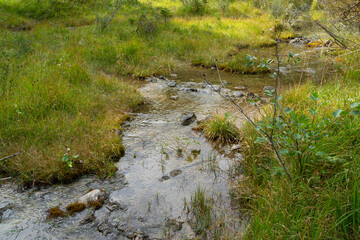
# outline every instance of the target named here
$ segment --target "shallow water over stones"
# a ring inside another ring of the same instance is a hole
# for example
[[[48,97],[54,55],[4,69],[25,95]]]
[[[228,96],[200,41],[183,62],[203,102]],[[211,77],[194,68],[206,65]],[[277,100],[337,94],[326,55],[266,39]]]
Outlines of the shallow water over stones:
[[[0,239],[185,239],[193,239],[195,235],[190,226],[184,206],[185,201],[189,202],[192,194],[199,186],[206,189],[207,193],[216,199],[218,210],[231,218],[237,218],[237,213],[232,210],[229,192],[229,170],[235,161],[241,161],[242,157],[240,152],[231,158],[227,157],[231,151],[237,152],[242,149],[237,145],[220,152],[199,133],[192,130],[196,123],[191,121],[186,127],[181,124],[182,114],[188,112],[195,112],[198,122],[215,112],[233,111],[233,107],[201,80],[200,74],[205,72],[209,81],[218,84],[215,70],[194,68],[193,70],[171,76],[173,80],[163,78],[152,78],[139,89],[147,101],[146,106],[137,113],[132,113],[133,120],[124,125],[123,142],[126,147],[126,154],[118,164],[119,171],[116,177],[103,181],[93,177],[85,177],[71,184],[54,186],[39,190],[33,189],[22,192],[17,192],[17,184],[10,182],[0,185]],[[58,205],[62,210],[67,205],[76,201],[90,189],[104,189],[109,195],[103,207],[96,211],[88,209],[71,217],[54,220],[46,220],[47,210]],[[262,96],[263,87],[273,85],[273,81],[268,75],[252,76],[244,76],[227,73],[222,73],[223,78],[227,83],[225,87],[217,85],[215,90],[232,95],[240,99],[251,92]],[[289,78],[283,84],[291,84],[295,78],[301,76],[303,67],[290,68],[281,68],[284,73],[289,72]],[[315,70],[307,66],[307,74],[313,74]],[[305,50],[300,47],[295,47],[293,52]],[[238,123],[242,121],[240,116]]]

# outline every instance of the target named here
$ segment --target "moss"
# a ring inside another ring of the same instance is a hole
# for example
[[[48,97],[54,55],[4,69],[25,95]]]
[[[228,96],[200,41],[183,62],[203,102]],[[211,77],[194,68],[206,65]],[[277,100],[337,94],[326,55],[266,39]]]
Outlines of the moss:
[[[86,207],[87,206],[83,203],[79,203],[78,202],[70,204],[66,207],[66,209],[70,215],[72,215],[76,213],[76,212],[80,212],[84,210]]]
[[[315,48],[323,46],[325,44],[321,41],[313,41],[309,43],[306,45],[308,48]]]
[[[63,218],[67,215],[66,214],[63,210],[59,209],[59,207],[54,207],[50,209],[49,208],[47,219],[52,219],[59,218],[59,217]]]
[[[103,205],[103,201],[101,201],[101,199],[97,201],[92,201],[88,203],[88,207],[90,208],[91,207],[95,209],[96,210],[100,209]]]

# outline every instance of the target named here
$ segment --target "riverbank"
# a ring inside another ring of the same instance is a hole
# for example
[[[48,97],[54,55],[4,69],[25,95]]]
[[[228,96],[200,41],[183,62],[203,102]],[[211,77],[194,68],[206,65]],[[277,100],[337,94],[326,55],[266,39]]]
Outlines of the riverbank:
[[[1,84],[0,116],[1,156],[7,156],[21,151],[17,156],[0,163],[2,176],[10,176],[18,179],[27,186],[40,184],[67,183],[82,175],[95,173],[101,177],[111,176],[117,171],[112,162],[122,157],[124,151],[120,137],[112,132],[121,128],[122,119],[126,118],[125,112],[141,104],[143,100],[136,90],[137,84],[132,80],[155,74],[167,75],[185,69],[191,64],[212,66],[217,58],[220,65],[232,71],[246,71],[259,68],[248,67],[245,53],[238,54],[237,46],[245,45],[251,47],[273,44],[272,29],[274,22],[268,14],[255,8],[249,3],[232,3],[227,12],[217,17],[205,13],[201,14],[188,13],[177,5],[169,9],[170,14],[161,13],[164,9],[140,2],[121,6],[119,11],[115,13],[116,5],[99,5],[91,0],[86,4],[78,2],[68,3],[65,8],[60,4],[48,6],[46,1],[30,1],[25,4],[15,1],[0,1],[1,27],[4,34],[0,35],[1,49],[1,76],[3,80]],[[220,11],[212,4],[209,11]],[[114,18],[107,22],[108,17],[114,13]],[[101,24],[106,20],[106,26]]]
[[[245,137],[246,146],[244,167],[246,177],[237,183],[237,195],[240,206],[246,206],[251,216],[251,222],[245,239],[355,239],[359,238],[359,217],[358,213],[359,199],[359,180],[360,142],[358,137],[360,130],[360,119],[358,115],[357,105],[360,101],[359,88],[358,54],[349,52],[346,56],[331,59],[337,70],[336,74],[320,83],[310,82],[282,93],[283,98],[281,102],[284,108],[288,107],[298,116],[306,116],[312,120],[307,123],[303,121],[302,126],[294,124],[287,127],[284,134],[277,127],[274,133],[280,135],[279,141],[285,163],[293,179],[293,183],[289,180],[274,153],[269,145],[258,141],[259,134],[249,124],[243,129]],[[297,153],[291,154],[291,146],[294,142],[286,137],[292,132],[298,143]],[[289,115],[283,114],[284,122]],[[322,134],[312,139],[317,132]],[[350,115],[346,111],[354,111]]]

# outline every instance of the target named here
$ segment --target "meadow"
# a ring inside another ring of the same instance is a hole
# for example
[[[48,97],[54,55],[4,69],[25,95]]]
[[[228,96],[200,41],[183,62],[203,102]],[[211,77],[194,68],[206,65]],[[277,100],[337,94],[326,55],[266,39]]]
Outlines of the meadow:
[[[0,73],[1,77],[0,90],[0,117],[1,155],[6,156],[19,152],[19,156],[0,162],[0,171],[2,175],[16,178],[27,187],[40,184],[67,183],[85,174],[96,174],[100,177],[108,177],[116,173],[115,163],[124,153],[124,148],[121,143],[121,137],[113,133],[115,128],[120,129],[127,112],[141,104],[143,100],[136,89],[138,80],[151,75],[164,75],[184,70],[191,65],[211,66],[217,61],[230,71],[247,71],[245,55],[236,54],[239,46],[254,47],[274,44],[272,29],[275,23],[269,14],[254,7],[248,2],[232,2],[222,7],[213,2],[197,10],[180,2],[176,4],[164,1],[153,4],[145,2],[95,1],[68,1],[42,0],[38,1],[2,0],[0,4],[0,53]]]
[[[273,46],[281,32],[284,39],[299,27],[298,11],[312,11],[314,19],[324,19],[323,8],[315,10],[318,1],[296,1],[276,0],[270,6],[266,0],[242,1],[203,1],[197,0],[163,1],[28,0],[0,0],[0,158],[21,152],[15,157],[0,161],[0,177],[12,177],[25,187],[71,182],[84,175],[95,174],[101,178],[113,176],[117,170],[115,164],[126,152],[120,135],[122,123],[130,117],[126,114],[145,102],[137,90],[140,81],[151,75],[166,75],[186,70],[189,66],[210,67],[217,63],[223,70],[246,74],[264,72],[261,68],[249,68],[243,49]],[[259,132],[248,124],[238,132],[228,121],[226,117],[218,117],[208,127],[208,138],[216,140],[232,141],[244,135],[244,162],[240,163],[238,172],[245,176],[234,184],[234,199],[241,210],[252,217],[245,238],[252,239],[360,239],[360,201],[359,191],[360,119],[355,111],[360,104],[359,83],[359,55],[355,48],[324,56],[336,70],[332,77],[321,82],[309,82],[280,93],[283,112],[278,113],[275,134],[279,139],[285,163],[292,177],[288,178],[269,144],[261,140]],[[193,209],[199,201],[208,214],[208,202],[203,191],[199,191],[192,201]],[[265,117],[257,119],[258,123],[272,117],[269,105],[264,107]],[[296,151],[291,152],[297,141],[301,143]],[[279,131],[285,125],[287,130]]]

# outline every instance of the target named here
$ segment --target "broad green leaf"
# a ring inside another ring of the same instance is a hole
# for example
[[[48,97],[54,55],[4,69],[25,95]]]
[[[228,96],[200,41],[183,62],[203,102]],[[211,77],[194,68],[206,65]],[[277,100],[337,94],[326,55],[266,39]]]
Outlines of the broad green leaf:
[[[270,73],[270,77],[274,79],[277,77],[277,73],[275,72],[271,74]]]
[[[343,110],[341,109],[339,109],[333,112],[333,116],[336,118],[340,116],[340,115]]]
[[[317,101],[319,98],[319,94],[317,92],[313,92],[310,96],[311,99],[315,101]]]
[[[349,114],[356,116],[360,115],[360,111],[358,110],[354,110],[349,112],[351,113]]]
[[[69,157],[65,154],[64,153],[62,160],[62,161],[66,162],[69,161]]]
[[[75,155],[71,156],[75,159],[79,157],[79,155],[77,154]]]
[[[350,106],[350,108],[355,108],[359,106],[360,106],[360,102],[356,102],[358,103],[352,103]]]
[[[274,90],[266,90],[264,91],[265,95],[272,96],[273,96],[273,94]]]
[[[284,110],[284,112],[288,114],[292,112],[292,109],[290,107],[286,107]]]
[[[314,116],[316,116],[317,112],[317,110],[311,107],[310,108],[310,113]]]

